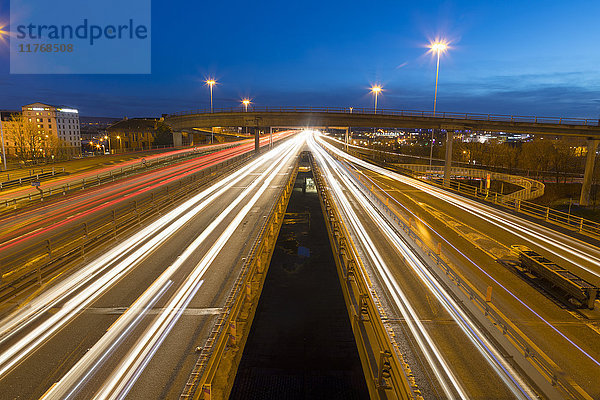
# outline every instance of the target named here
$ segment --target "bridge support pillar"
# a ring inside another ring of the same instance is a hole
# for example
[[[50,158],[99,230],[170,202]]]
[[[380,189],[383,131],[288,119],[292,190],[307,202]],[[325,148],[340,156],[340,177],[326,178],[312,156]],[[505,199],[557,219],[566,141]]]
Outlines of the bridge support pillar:
[[[255,153],[258,153],[260,148],[259,137],[260,130],[258,126],[257,126],[255,130]]]
[[[350,138],[350,127],[347,127],[345,131],[345,150],[347,153],[348,149],[348,146]]]
[[[447,130],[446,139],[446,149],[445,160],[444,171],[443,184],[446,188],[450,186],[451,171],[452,157],[452,149],[454,130]]]
[[[182,136],[182,132],[172,132],[173,138],[173,143],[174,147],[181,147],[183,143]]]
[[[589,139],[587,148],[587,156],[585,169],[583,182],[581,192],[580,198],[580,202],[579,202],[581,206],[590,206],[590,196],[591,188],[593,180],[593,176],[595,164],[596,153],[600,140],[594,139]]]

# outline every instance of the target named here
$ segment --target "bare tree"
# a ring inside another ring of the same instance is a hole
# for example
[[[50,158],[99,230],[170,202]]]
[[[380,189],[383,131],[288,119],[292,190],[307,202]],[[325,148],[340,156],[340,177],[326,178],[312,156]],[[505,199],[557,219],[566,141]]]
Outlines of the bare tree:
[[[10,120],[5,122],[5,128],[8,140],[13,143],[16,157],[22,161],[32,160],[41,156],[42,152],[39,151],[42,143],[42,135],[39,133],[35,124],[27,118],[21,114],[13,114]]]

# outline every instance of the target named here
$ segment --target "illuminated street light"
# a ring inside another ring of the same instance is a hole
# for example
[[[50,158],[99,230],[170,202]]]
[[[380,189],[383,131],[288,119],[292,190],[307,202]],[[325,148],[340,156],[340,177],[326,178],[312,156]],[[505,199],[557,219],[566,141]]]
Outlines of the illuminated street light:
[[[448,43],[442,40],[438,40],[438,41],[431,43],[429,47],[431,52],[435,54],[437,58],[436,76],[434,97],[433,116],[435,117],[436,113],[437,93],[440,59],[440,54],[446,52],[448,48]],[[431,168],[432,164],[433,147],[434,139],[434,131],[432,128],[431,138],[430,155],[429,165]]]
[[[7,170],[6,156],[4,139],[3,132],[3,127],[1,115],[0,113],[0,140],[2,143],[2,152],[3,170]],[[5,39],[8,35],[8,31],[4,30],[4,26],[0,26],[0,41],[5,41]]]
[[[373,85],[375,86],[371,87],[371,92],[374,93],[374,112],[376,115],[377,111],[378,96],[381,91],[382,91],[382,87],[379,85]]]
[[[430,44],[430,51],[436,55],[437,59],[436,76],[435,87],[434,100],[433,115],[435,116],[436,112],[437,92],[438,81],[439,73],[440,58],[440,54],[445,52],[448,48],[447,43],[442,41],[438,41]]]
[[[242,101],[241,101],[245,108],[245,112],[249,111],[248,110],[248,105],[252,103],[251,102],[249,99],[245,98],[246,99],[242,99]],[[248,127],[246,124],[245,129],[245,133],[248,134]]]
[[[0,113],[0,140],[2,143],[2,153],[3,169],[5,170],[7,169],[6,158],[5,146],[3,132],[3,127],[1,115]]]
[[[250,100],[246,98],[241,101],[245,108],[245,112],[249,111],[248,110],[248,106],[252,103],[251,102]]]
[[[106,136],[105,134],[104,139],[107,140],[108,144],[109,153],[111,153],[111,141],[108,136]]]
[[[213,113],[213,86],[216,85],[217,82],[213,79],[209,79],[205,81],[205,84],[209,86],[210,90],[210,99],[211,109],[211,113]]]

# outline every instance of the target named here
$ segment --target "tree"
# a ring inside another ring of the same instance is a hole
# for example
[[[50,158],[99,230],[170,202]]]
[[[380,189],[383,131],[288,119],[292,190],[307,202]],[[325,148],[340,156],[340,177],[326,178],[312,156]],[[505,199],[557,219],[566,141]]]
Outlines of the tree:
[[[39,132],[35,124],[27,118],[21,114],[13,114],[10,120],[5,122],[5,130],[9,141],[13,144],[16,157],[22,161],[32,160],[42,156],[42,152],[40,151],[42,143],[42,136]]]
[[[173,138],[172,129],[167,125],[163,122],[158,122],[156,130],[154,133],[154,138],[153,145],[158,146],[162,145],[165,146],[173,146]]]

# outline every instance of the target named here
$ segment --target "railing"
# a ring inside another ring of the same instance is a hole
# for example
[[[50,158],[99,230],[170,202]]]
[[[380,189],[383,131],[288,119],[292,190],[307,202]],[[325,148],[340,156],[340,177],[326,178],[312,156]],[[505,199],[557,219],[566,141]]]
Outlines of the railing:
[[[159,190],[111,210],[97,215],[85,222],[72,227],[68,230],[54,235],[13,252],[4,251],[0,259],[0,304],[35,284],[40,284],[59,270],[70,267],[71,263],[103,245],[107,241],[114,240],[134,228],[141,225],[144,221],[174,206],[179,201],[191,195],[215,175],[223,172],[227,168],[233,168],[248,159],[253,154],[242,154],[223,162],[201,170],[185,179],[163,187]]]
[[[347,228],[344,223],[334,201],[331,197],[318,167],[311,156],[312,167],[330,240],[334,253],[339,278],[366,379],[367,386],[372,399],[406,399],[421,398],[414,380],[410,382],[412,375],[400,352],[393,336],[382,320],[383,316],[372,292],[370,281]]]
[[[500,193],[499,202],[504,202],[514,200],[528,200],[537,198],[544,195],[545,185],[538,181],[531,179],[514,175],[488,171],[474,168],[456,167],[451,167],[451,175],[455,177],[460,176],[466,176],[471,178],[486,179],[489,175],[490,179],[499,180],[510,183],[524,188],[514,192],[506,194]],[[419,174],[426,175],[431,178],[444,174],[444,166],[432,166],[417,164],[398,164],[397,167]],[[457,188],[460,192],[460,182],[456,182]]]
[[[380,115],[387,116],[428,118],[483,121],[494,122],[528,123],[576,126],[600,126],[600,121],[596,119],[555,117],[522,116],[503,114],[465,113],[453,112],[436,112],[435,114],[431,111],[405,110],[389,109],[377,109],[376,111],[372,108],[336,107],[286,106],[275,107],[263,106],[265,107],[253,107],[247,112],[295,112],[310,113],[314,112],[325,113],[369,115]],[[179,112],[168,115],[167,118],[181,116],[197,114],[240,113],[245,113],[244,109],[239,107],[232,107],[228,108],[217,108],[212,111],[209,109],[199,109]]]
[[[526,363],[531,363],[542,375],[545,380],[541,385],[548,384],[564,393],[568,394],[569,398],[584,400],[593,400],[590,396],[534,343],[509,319],[490,301],[489,301],[467,281],[450,266],[442,257],[441,245],[434,251],[427,242],[433,239],[428,235],[423,235],[416,229],[410,216],[397,211],[389,206],[396,201],[393,196],[377,187],[380,191],[375,189],[375,183],[368,177],[353,171],[352,173],[359,185],[361,191],[369,196],[383,212],[397,227],[395,232],[402,232],[426,255],[432,259],[435,265],[466,297],[464,304],[471,303],[480,311],[483,317],[492,323],[492,327],[512,344],[519,355],[524,357]],[[433,270],[428,262],[424,265],[439,277],[437,271]],[[330,153],[333,157],[338,158],[334,153]],[[514,361],[519,362],[514,356]]]
[[[233,381],[228,382],[220,386],[215,384],[218,374],[229,374],[227,368],[221,368],[221,363],[228,349],[240,354],[251,326],[257,302],[260,296],[271,258],[284,217],[288,202],[294,186],[298,169],[297,162],[290,177],[268,215],[253,245],[223,309],[214,326],[205,345],[201,350],[199,357],[179,399],[202,399],[206,400],[226,398]]]
[[[218,150],[201,148],[189,152],[153,158],[148,160],[142,159],[143,160],[127,166],[101,173],[91,177],[85,178],[57,187],[46,189],[42,189],[38,192],[31,193],[25,196],[10,199],[0,200],[0,211],[10,208],[14,209],[23,204],[35,201],[42,201],[53,196],[61,195],[65,195],[74,191],[93,187],[125,177],[141,171],[146,171],[183,160],[192,157],[208,154]]]
[[[398,172],[438,187],[448,189],[464,195],[472,197],[504,207],[516,212],[521,213],[537,218],[546,222],[566,228],[576,232],[596,239],[600,239],[600,222],[594,221],[568,213],[554,209],[528,201],[524,197],[522,198],[508,194],[503,194],[484,189],[458,181],[451,180],[449,186],[444,186],[440,180],[428,179],[422,179],[422,175],[417,174],[411,169],[399,168],[385,164],[379,164],[386,169],[395,168]],[[351,154],[359,158],[365,154],[357,151],[348,151]],[[340,148],[345,145],[337,140],[332,140],[333,143]],[[363,149],[372,153],[379,152],[379,150],[369,149]],[[532,193],[540,193],[540,186]],[[379,163],[370,157],[369,162]],[[394,154],[387,152],[381,152],[388,156]],[[359,146],[348,146],[361,150]],[[539,181],[531,180],[542,185]],[[430,167],[422,165],[423,168]]]
[[[592,237],[596,239],[600,239],[600,223],[567,213],[534,203],[525,201],[515,200],[515,201],[503,203],[507,207],[509,207],[515,211],[523,213],[556,225],[564,227],[584,235]]]
[[[60,168],[49,168],[44,172],[43,167],[38,173],[34,170],[24,171],[17,171],[6,172],[6,180],[1,182],[0,183],[0,191],[7,188],[23,185],[24,183],[28,183],[36,181],[40,181],[45,179],[59,175],[64,174],[65,170],[64,167]]]

